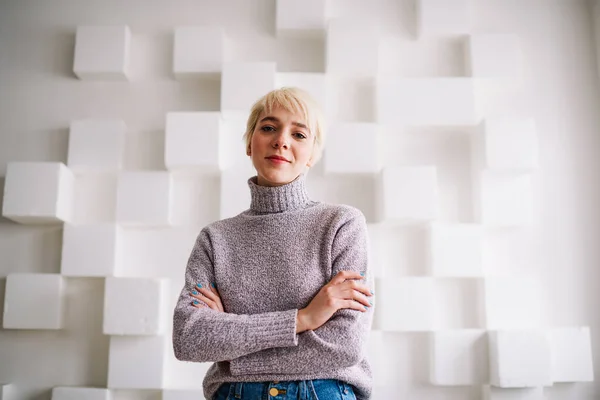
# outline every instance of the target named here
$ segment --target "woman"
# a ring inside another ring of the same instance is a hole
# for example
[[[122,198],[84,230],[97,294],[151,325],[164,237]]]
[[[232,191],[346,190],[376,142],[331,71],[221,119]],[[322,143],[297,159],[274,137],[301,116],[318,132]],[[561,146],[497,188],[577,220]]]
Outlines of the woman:
[[[250,208],[234,217],[214,222],[203,228],[199,234],[187,265],[184,285],[174,312],[173,344],[176,357],[181,361],[214,362],[202,382],[206,399],[368,399],[371,393],[372,377],[370,366],[364,355],[364,347],[371,328],[373,314],[371,284],[367,260],[368,237],[364,215],[355,207],[322,203],[310,199],[305,186],[306,170],[319,160],[324,142],[322,119],[317,105],[305,92],[295,88],[282,88],[268,93],[254,104],[249,117],[245,134],[247,155],[251,158],[258,175],[248,179],[251,196]]]

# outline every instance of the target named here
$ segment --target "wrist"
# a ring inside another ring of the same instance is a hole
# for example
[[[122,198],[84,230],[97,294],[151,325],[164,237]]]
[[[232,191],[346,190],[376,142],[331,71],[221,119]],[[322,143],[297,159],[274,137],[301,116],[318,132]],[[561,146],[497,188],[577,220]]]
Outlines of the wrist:
[[[296,333],[300,333],[306,331],[310,329],[306,320],[306,313],[305,309],[300,309],[297,314]]]

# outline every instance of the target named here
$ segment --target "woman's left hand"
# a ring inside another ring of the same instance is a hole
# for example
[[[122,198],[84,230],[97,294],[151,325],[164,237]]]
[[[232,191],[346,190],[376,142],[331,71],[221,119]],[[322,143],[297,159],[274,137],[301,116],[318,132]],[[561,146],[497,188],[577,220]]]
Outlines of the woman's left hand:
[[[195,307],[199,308],[203,308],[207,306],[212,309],[218,311],[225,312],[220,298],[217,289],[212,284],[210,289],[204,287],[200,287],[197,285],[191,294],[191,296],[201,301],[195,301],[191,304]],[[203,301],[206,304],[202,304]]]

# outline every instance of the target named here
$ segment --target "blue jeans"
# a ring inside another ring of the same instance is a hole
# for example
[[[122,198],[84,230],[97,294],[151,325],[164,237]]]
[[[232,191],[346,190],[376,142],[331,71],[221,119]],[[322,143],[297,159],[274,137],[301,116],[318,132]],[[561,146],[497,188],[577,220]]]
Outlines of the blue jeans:
[[[225,383],[221,385],[212,400],[356,400],[355,394],[352,386],[342,381],[333,379],[318,379],[314,380],[292,381],[243,382],[239,382]]]

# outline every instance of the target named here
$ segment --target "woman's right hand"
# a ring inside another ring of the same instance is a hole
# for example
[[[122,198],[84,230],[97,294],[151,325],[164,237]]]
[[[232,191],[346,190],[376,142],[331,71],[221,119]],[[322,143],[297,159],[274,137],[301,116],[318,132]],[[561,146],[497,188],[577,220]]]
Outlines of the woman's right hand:
[[[340,271],[329,283],[323,286],[307,307],[298,311],[297,326],[296,332],[298,333],[308,330],[314,330],[318,328],[328,321],[337,310],[344,308],[349,308],[365,312],[370,305],[369,297],[373,295],[369,288],[357,280],[364,279],[358,272],[350,271]]]

